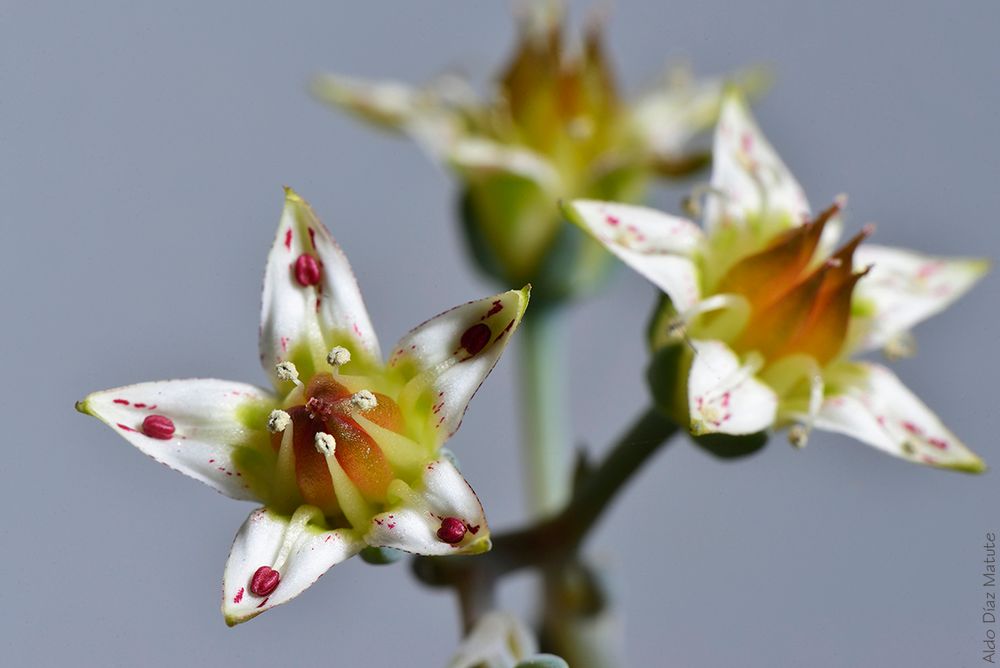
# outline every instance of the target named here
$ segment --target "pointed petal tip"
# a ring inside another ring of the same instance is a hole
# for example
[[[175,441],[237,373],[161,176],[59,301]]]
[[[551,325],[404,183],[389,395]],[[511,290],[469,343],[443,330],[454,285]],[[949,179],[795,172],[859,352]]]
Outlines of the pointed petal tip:
[[[76,411],[82,414],[94,416],[94,415],[89,406],[88,402],[89,396],[85,398],[74,403],[74,407]]]

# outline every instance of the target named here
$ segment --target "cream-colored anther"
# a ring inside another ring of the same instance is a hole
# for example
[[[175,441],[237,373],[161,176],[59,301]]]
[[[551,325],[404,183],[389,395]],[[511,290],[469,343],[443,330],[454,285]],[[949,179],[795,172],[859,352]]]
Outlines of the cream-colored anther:
[[[367,411],[375,408],[378,404],[377,399],[373,393],[368,390],[361,390],[351,396],[350,401],[352,407],[359,411]]]
[[[283,361],[276,364],[275,368],[275,372],[278,379],[284,381],[291,381],[297,385],[301,385],[298,372],[296,367],[291,361]]]
[[[916,340],[907,330],[894,336],[887,341],[883,348],[883,353],[886,358],[891,361],[913,357],[916,353],[917,349]]]
[[[805,425],[797,424],[791,427],[788,432],[788,439],[791,445],[800,449],[807,445],[809,436],[809,430]]]
[[[271,412],[267,421],[267,428],[270,433],[279,433],[284,431],[291,423],[291,416],[285,411],[278,409]]]
[[[323,432],[316,432],[314,443],[317,452],[326,456],[331,456],[335,454],[336,444],[335,438],[330,434]]]
[[[326,358],[328,364],[335,367],[339,367],[351,361],[351,353],[346,347],[338,346],[331,349]]]

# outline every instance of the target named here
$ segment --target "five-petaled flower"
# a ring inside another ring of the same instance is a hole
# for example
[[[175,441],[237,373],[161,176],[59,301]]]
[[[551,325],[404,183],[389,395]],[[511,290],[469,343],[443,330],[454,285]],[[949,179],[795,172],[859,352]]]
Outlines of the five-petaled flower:
[[[591,22],[578,49],[567,49],[562,35],[562,3],[541,1],[524,6],[518,46],[490,96],[483,100],[460,78],[450,75],[417,90],[396,82],[368,82],[337,75],[319,76],[314,85],[315,95],[376,125],[414,138],[433,158],[449,166],[463,182],[463,216],[470,245],[481,267],[507,284],[533,283],[539,296],[557,296],[593,287],[605,273],[608,255],[563,223],[557,200],[584,197],[639,202],[651,176],[683,176],[707,163],[707,153],[692,148],[691,140],[714,124],[725,83],[720,78],[697,82],[685,67],[673,67],[660,83],[630,102],[620,96],[601,41],[601,21]],[[749,71],[732,78],[747,90],[759,90],[765,83],[760,71]]]
[[[469,400],[497,361],[523,315],[529,297],[527,288],[468,303],[432,318],[403,337],[385,362],[347,259],[308,205],[289,189],[265,275],[260,335],[261,360],[274,386],[273,392],[242,383],[205,379],[144,383],[91,394],[78,404],[78,409],[101,419],[147,455],[234,498],[262,502],[238,532],[225,569],[222,607],[227,623],[236,624],[295,597],[333,565],[368,547],[391,548],[427,555],[474,554],[490,549],[489,530],[478,498],[440,446],[457,430]]]
[[[687,220],[646,208],[599,201],[575,201],[565,206],[569,216],[624,261],[663,290],[668,298],[654,318],[651,336],[654,351],[674,351],[675,379],[657,378],[652,366],[650,379],[663,409],[697,434],[749,435],[787,424],[792,444],[803,445],[813,427],[844,433],[891,454],[919,463],[980,473],[986,466],[886,367],[850,357],[883,346],[891,358],[912,347],[909,329],[964,294],[989,267],[981,260],[932,257],[905,250],[861,244],[873,229],[866,228],[837,249],[842,201],[812,217],[803,191],[759,130],[738,94],[726,98],[715,135],[713,176],[706,195],[704,230]]]

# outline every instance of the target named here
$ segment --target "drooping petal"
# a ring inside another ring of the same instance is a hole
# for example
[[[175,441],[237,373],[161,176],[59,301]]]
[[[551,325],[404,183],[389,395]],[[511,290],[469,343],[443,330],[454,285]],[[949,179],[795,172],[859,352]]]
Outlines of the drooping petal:
[[[274,244],[269,254],[263,289],[260,336],[260,353],[263,366],[276,383],[275,364],[281,361],[293,361],[305,376],[322,364],[328,351],[335,345],[348,347],[355,359],[370,364],[380,360],[379,345],[348,260],[327,230],[316,217],[307,203],[290,189],[286,189],[285,205]]]
[[[528,180],[534,183],[545,192],[556,194],[560,193],[560,177],[558,171],[546,157],[528,148],[506,145],[486,139],[477,137],[458,140],[451,148],[447,158],[452,167],[458,171],[467,180],[474,181],[499,175],[508,175]]]
[[[512,614],[494,610],[483,615],[464,639],[447,668],[514,668],[519,662],[535,654],[538,648],[536,640],[523,622]]]
[[[315,78],[311,86],[313,94],[319,99],[333,106],[342,108],[364,120],[387,129],[400,130],[416,115],[422,113],[425,100],[420,91],[400,82],[392,81],[369,81],[336,74],[324,74]]]
[[[491,546],[489,529],[478,497],[452,462],[445,457],[426,464],[420,481],[411,488],[397,479],[390,488],[390,498],[394,495],[400,501],[388,510],[373,518],[365,540],[370,546],[389,547],[424,555],[476,554],[487,551]]]
[[[651,281],[668,295],[678,311],[683,311],[697,303],[700,297],[699,274],[695,259],[704,242],[704,235],[698,226],[685,219],[669,215],[648,207],[590,200],[574,200],[563,207],[570,220],[592,235],[620,259]]]
[[[895,337],[902,334],[921,321],[939,312],[968,291],[989,270],[989,261],[976,259],[933,257],[907,250],[862,243],[855,253],[855,266],[861,268],[871,267],[871,271],[857,284],[855,300],[862,309],[871,311],[870,324],[862,345],[863,350],[882,346]]]
[[[257,499],[233,459],[241,448],[252,447],[257,442],[267,443],[266,419],[276,400],[270,393],[250,385],[214,379],[194,379],[142,383],[93,393],[77,404],[77,409],[102,420],[140,450],[167,466],[204,483],[234,499]]]
[[[301,506],[290,518],[261,507],[252,512],[237,534],[225,568],[222,609],[227,624],[231,626],[246,621],[267,610],[290,600],[309,587],[332,566],[356,554],[364,545],[355,532],[346,529],[326,530],[314,523],[323,521],[321,512],[312,506]]]
[[[755,220],[759,224],[780,229],[803,223],[809,213],[809,206],[802,189],[753,120],[746,103],[738,93],[730,92],[724,99],[714,141],[712,186],[716,193],[709,197],[706,207],[705,226],[709,232],[728,225],[743,227]]]
[[[458,428],[467,406],[479,386],[495,365],[523,316],[528,303],[530,289],[526,287],[521,290],[513,290],[453,308],[421,324],[402,338],[389,358],[388,366],[397,371],[407,383],[399,400],[402,410],[425,408],[431,415],[428,427],[440,442],[451,436]]]
[[[765,384],[755,378],[753,366],[742,365],[737,355],[722,342],[711,340],[695,340],[690,342],[694,348],[694,355],[688,381],[688,402],[691,432],[696,435],[714,433],[737,435],[751,434],[763,431],[774,424],[778,401],[774,392]]]
[[[985,463],[945,427],[936,415],[922,402],[887,368],[872,363],[857,363],[859,372],[843,391],[825,400],[814,422],[815,427],[848,435],[888,453],[917,463],[969,472],[981,472],[985,470]]]

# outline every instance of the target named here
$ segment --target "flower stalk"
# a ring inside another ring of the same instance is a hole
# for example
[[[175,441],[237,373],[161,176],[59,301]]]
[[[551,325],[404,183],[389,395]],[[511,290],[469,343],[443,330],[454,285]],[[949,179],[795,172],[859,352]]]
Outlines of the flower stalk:
[[[568,372],[564,314],[558,306],[544,305],[524,320],[521,331],[520,386],[523,420],[523,455],[530,512],[533,517],[545,517],[555,513],[569,500],[570,492],[569,450],[570,446],[568,392]]]

